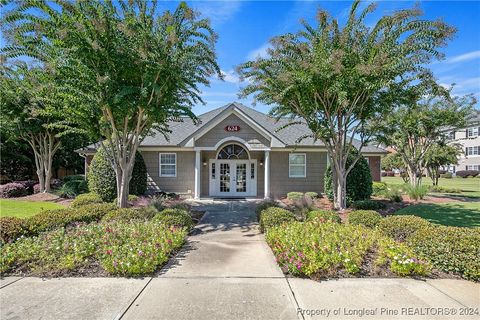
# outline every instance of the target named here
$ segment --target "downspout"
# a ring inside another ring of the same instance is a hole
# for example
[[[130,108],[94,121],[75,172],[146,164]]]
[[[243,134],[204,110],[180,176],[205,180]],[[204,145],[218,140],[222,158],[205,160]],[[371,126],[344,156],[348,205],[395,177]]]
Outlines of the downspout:
[[[87,160],[87,155],[83,153],[79,153],[79,154],[83,159],[84,157],[84,179],[87,180],[87,171],[88,167]]]

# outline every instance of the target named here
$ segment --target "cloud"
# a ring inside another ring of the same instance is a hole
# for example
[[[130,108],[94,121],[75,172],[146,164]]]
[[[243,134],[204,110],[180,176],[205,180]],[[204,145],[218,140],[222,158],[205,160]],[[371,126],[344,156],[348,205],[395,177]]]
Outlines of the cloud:
[[[235,72],[236,71],[232,70],[227,71],[221,70],[221,72],[223,76],[225,81],[230,83],[234,83],[236,84],[241,82],[239,77],[238,76]]]
[[[267,52],[270,47],[270,44],[267,42],[260,47],[248,53],[247,58],[249,60],[254,60],[259,57],[261,57],[263,58],[267,56],[268,52]]]
[[[209,18],[214,26],[220,25],[230,20],[240,9],[242,4],[241,1],[207,1],[205,2],[198,2],[195,8],[205,17]]]
[[[477,50],[453,57],[447,60],[447,63],[454,63],[463,62],[480,58],[480,50]]]

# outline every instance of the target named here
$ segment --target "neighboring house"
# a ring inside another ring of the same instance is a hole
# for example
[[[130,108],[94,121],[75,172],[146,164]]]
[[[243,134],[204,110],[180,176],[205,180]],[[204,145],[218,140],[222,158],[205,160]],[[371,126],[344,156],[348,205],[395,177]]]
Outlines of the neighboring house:
[[[444,169],[454,173],[463,170],[476,170],[480,171],[480,110],[474,110],[473,114],[468,120],[466,128],[457,129],[457,130],[449,132],[449,139],[452,143],[456,143],[461,145],[463,149],[463,153],[459,159],[457,165],[449,165]]]
[[[168,140],[161,134],[148,135],[138,147],[144,158],[149,176],[149,188],[160,191],[173,192],[197,198],[204,197],[241,197],[276,198],[281,197],[292,191],[309,192],[323,192],[324,174],[328,161],[326,149],[322,143],[309,138],[297,143],[297,139],[309,133],[307,125],[296,124],[281,130],[279,128],[288,123],[289,119],[281,119],[277,122],[274,118],[238,103],[233,103],[200,115],[198,125],[187,117],[180,122],[173,122],[169,124],[171,132]],[[386,154],[385,150],[372,146],[364,146],[362,152],[368,161],[374,181],[380,181],[380,160],[382,155]],[[95,146],[91,146],[77,151],[86,156],[86,169],[95,151]]]

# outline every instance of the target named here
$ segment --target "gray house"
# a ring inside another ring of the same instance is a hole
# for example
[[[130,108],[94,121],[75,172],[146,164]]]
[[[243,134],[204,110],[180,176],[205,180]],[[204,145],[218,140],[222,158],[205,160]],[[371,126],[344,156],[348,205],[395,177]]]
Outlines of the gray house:
[[[143,155],[148,171],[150,189],[179,193],[193,198],[214,197],[232,198],[237,197],[276,198],[284,196],[290,191],[313,192],[321,193],[323,189],[323,179],[328,160],[325,146],[319,141],[308,139],[296,144],[298,138],[308,133],[309,129],[304,125],[295,125],[276,131],[289,121],[285,118],[278,121],[265,114],[238,103],[232,103],[201,115],[199,124],[194,124],[191,119],[186,118],[179,122],[170,122],[171,133],[168,140],[161,134],[148,135],[140,145],[139,150]],[[387,151],[373,146],[366,146],[361,150],[369,163],[374,181],[380,181],[380,159]],[[78,151],[86,156],[86,170],[95,152],[93,145]]]

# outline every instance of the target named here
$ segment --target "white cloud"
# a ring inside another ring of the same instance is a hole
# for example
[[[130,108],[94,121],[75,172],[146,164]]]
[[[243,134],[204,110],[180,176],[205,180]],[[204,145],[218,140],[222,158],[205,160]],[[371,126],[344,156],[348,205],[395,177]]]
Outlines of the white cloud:
[[[221,72],[223,76],[225,81],[231,83],[240,83],[240,79],[237,74],[236,74],[234,70],[231,70],[227,71],[221,70]]]
[[[229,20],[239,11],[242,4],[241,1],[207,1],[205,2],[199,2],[195,7],[203,16],[208,18],[211,20],[212,24],[217,26],[223,24]]]
[[[476,59],[480,58],[480,50],[476,50],[478,51],[474,51],[460,55],[453,57],[447,60],[447,63],[455,63],[467,61]]]
[[[265,43],[260,47],[248,53],[247,58],[249,60],[254,60],[259,57],[263,57],[262,58],[266,57],[268,53],[267,51],[270,47],[270,45],[269,43]]]

